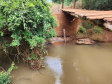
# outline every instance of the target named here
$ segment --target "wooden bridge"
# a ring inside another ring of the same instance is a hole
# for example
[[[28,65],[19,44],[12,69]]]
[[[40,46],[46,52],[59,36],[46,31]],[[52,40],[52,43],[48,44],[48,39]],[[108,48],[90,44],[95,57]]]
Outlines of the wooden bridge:
[[[104,28],[108,30],[111,30],[112,32],[112,11],[100,11],[92,10],[78,9],[63,9],[61,10],[65,13],[67,13],[77,18],[79,18],[85,20],[94,25],[98,25],[100,27]]]

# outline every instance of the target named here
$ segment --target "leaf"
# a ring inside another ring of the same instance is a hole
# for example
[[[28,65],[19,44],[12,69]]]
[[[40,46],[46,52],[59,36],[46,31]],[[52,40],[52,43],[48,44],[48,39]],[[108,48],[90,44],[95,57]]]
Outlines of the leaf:
[[[30,64],[33,65],[33,63]]]
[[[44,60],[44,57],[41,57],[41,60]]]
[[[31,58],[35,60],[36,58],[35,54],[33,54],[32,53]]]
[[[1,31],[0,30],[1,36],[3,36],[3,32]]]
[[[42,68],[45,68],[45,66],[42,66]]]
[[[31,60],[30,56],[29,58],[28,56],[27,60]]]
[[[34,22],[31,20],[27,21],[30,22]]]
[[[19,40],[13,40],[11,44],[9,45],[12,46],[19,46],[20,44]]]
[[[14,68],[14,70],[18,69],[18,66],[15,65]]]

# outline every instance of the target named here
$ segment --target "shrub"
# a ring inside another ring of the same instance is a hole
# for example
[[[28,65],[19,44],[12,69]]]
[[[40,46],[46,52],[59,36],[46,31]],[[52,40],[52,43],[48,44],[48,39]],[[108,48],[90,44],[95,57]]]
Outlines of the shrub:
[[[50,38],[56,36],[56,33],[53,27],[57,26],[57,20],[55,19],[50,11],[50,5],[45,1],[47,0],[0,0],[0,32],[2,37],[4,37],[7,32],[9,37],[10,36],[12,38],[12,42],[11,42],[4,38],[2,40],[2,42],[5,42],[5,48],[10,47],[16,47],[16,49],[17,53],[15,54],[18,59],[19,59],[20,56],[22,56],[21,58],[25,61],[27,61],[27,58],[31,58],[32,54],[35,54],[36,60],[36,61],[40,61],[38,60],[44,55],[41,53],[45,53],[44,46],[46,40],[50,40]]]
[[[92,25],[86,21],[83,21],[82,24],[83,27],[87,29],[90,29],[94,26]]]
[[[11,77],[12,76],[9,76],[12,70],[18,68],[14,66],[16,65],[14,64],[13,62],[11,66],[6,73],[6,71],[4,71],[0,72],[0,84],[6,84],[11,83],[11,79],[10,81]]]
[[[92,29],[92,33],[103,33],[103,32],[102,28],[96,26]]]
[[[86,30],[86,28],[82,27],[78,30],[77,34],[78,33],[84,33],[82,34],[87,35]]]
[[[56,34],[53,28],[55,25],[56,27],[56,21],[52,15],[52,14],[49,9],[49,4],[48,4],[45,2],[38,0],[14,0],[10,1],[1,0],[0,3],[0,12],[1,16],[0,19],[1,25],[0,23],[1,35],[3,33],[6,28],[11,32],[11,36],[13,40],[12,41],[10,44],[10,46],[17,46],[21,45],[20,42],[23,39],[28,42],[31,48],[32,49],[37,46],[38,43],[44,44],[46,42],[45,40],[50,38],[51,37],[56,36]]]

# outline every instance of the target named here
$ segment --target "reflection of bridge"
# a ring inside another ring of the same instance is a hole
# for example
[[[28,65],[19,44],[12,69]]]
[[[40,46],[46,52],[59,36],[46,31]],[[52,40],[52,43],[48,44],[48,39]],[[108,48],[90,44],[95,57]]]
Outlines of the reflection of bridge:
[[[77,9],[62,9],[62,11],[71,15],[75,17],[80,18],[84,20],[86,20],[91,23],[91,24],[101,26],[99,27],[105,28],[112,31],[112,11],[101,11],[91,10]]]

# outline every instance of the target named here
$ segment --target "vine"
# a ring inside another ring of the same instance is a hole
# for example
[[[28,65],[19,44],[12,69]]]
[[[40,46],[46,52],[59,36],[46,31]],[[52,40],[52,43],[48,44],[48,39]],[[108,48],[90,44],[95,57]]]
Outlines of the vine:
[[[12,70],[14,69],[14,70],[18,68],[13,62],[11,66],[6,72],[1,66],[0,68],[4,70],[1,72],[0,73],[0,84],[6,84],[11,83],[11,80],[9,80],[13,77],[9,76],[10,75]]]
[[[19,61],[20,58],[24,60],[23,61],[30,63],[32,65],[39,63],[37,64],[41,66],[43,65],[41,64],[39,64],[41,59],[43,59],[44,54],[45,56],[46,50],[43,48],[45,47],[44,45],[46,41],[46,40],[50,40],[50,38],[56,36],[56,33],[54,29],[52,28],[57,26],[57,20],[55,19],[50,11],[50,5],[45,1],[47,0],[0,0],[0,28],[1,38],[1,42],[3,46],[4,50],[5,51],[7,52],[6,48],[7,49],[8,47],[12,47],[11,53],[15,55]],[[10,37],[11,41],[10,41],[6,39],[6,36]],[[14,52],[15,48],[17,50]],[[15,53],[16,52],[18,53]]]

